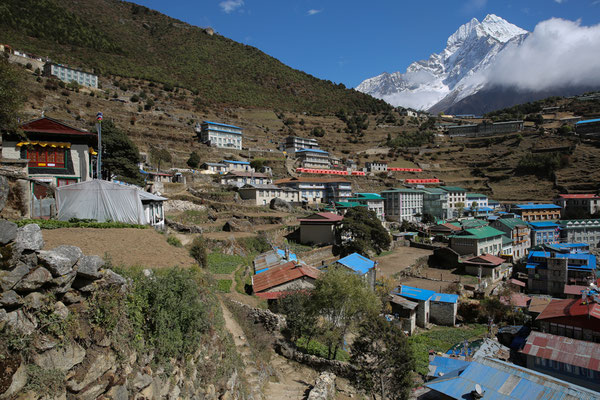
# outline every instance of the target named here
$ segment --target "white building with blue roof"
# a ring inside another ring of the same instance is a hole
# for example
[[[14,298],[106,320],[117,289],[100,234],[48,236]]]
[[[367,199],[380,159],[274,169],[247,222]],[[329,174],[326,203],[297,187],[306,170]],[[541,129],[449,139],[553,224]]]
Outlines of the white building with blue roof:
[[[457,312],[458,296],[454,294],[438,293],[431,290],[402,285],[392,293],[418,303],[416,311],[416,322],[418,326],[427,328],[430,323],[453,326],[455,325]]]
[[[349,255],[336,261],[336,263],[357,274],[361,275],[365,280],[370,288],[374,290],[376,279],[376,262],[365,257],[357,253],[353,253]]]
[[[322,169],[329,169],[331,165],[329,154],[327,151],[322,150],[312,148],[314,149],[301,149],[296,151],[295,154],[296,158],[301,162],[303,168]]]
[[[200,141],[208,145],[220,148],[235,149],[242,150],[242,143],[243,129],[239,127],[231,125],[208,121],[203,121],[202,123],[196,125],[196,131],[200,137]]]

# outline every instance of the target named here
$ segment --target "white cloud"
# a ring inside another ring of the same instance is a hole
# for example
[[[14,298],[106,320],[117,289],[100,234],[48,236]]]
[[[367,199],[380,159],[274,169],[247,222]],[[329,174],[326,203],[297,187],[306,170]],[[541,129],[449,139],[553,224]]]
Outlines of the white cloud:
[[[516,87],[529,90],[541,90],[558,87],[571,86],[600,86],[600,24],[592,26],[581,26],[580,21],[570,21],[556,18],[552,18],[538,24],[532,33],[527,36],[520,46],[514,45],[507,48],[499,54],[496,62],[490,68],[483,72],[485,80],[492,84]]]
[[[230,13],[238,9],[244,5],[244,0],[224,0],[219,3],[219,5],[225,13],[229,14]]]
[[[468,14],[476,12],[480,10],[486,6],[487,4],[487,0],[468,0],[462,7],[463,12]]]
[[[307,15],[310,16],[317,14],[321,12],[322,12],[322,10],[312,9],[311,9],[307,11]]]

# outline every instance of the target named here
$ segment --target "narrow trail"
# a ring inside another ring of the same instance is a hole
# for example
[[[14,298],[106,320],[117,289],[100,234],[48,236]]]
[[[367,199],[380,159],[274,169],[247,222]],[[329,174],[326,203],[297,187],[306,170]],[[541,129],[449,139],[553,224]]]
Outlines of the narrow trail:
[[[301,400],[306,399],[308,393],[317,377],[317,372],[300,364],[290,361],[271,350],[270,366],[272,375],[268,377],[261,376],[265,372],[258,371],[250,345],[243,330],[221,298],[220,303],[226,328],[232,335],[238,352],[243,360],[245,367],[243,374],[248,384],[251,398],[255,400],[263,399],[268,400]],[[231,294],[235,294],[235,288],[232,284]],[[234,278],[235,272],[232,272],[230,279]]]

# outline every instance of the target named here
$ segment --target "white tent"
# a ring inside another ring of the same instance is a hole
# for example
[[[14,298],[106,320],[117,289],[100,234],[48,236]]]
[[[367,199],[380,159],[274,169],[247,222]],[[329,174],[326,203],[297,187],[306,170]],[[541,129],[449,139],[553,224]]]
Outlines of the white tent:
[[[149,224],[154,222],[147,219],[142,200],[147,200],[149,194],[132,187],[102,180],[92,180],[56,188],[56,198],[59,220],[68,220],[72,218],[96,220],[100,222],[113,221],[136,224]],[[154,201],[162,201],[167,199],[152,195]]]

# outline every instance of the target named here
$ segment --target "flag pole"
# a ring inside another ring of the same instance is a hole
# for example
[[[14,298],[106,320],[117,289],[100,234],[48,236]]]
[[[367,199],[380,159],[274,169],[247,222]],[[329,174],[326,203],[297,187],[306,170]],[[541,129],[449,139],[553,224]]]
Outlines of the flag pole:
[[[98,146],[97,167],[97,179],[102,179],[101,172],[101,156],[102,152],[101,131],[101,124],[103,117],[103,116],[102,112],[98,112],[97,115],[97,124],[96,124],[98,139]]]

